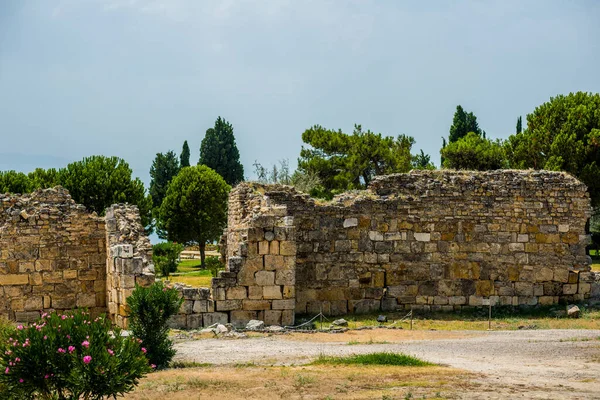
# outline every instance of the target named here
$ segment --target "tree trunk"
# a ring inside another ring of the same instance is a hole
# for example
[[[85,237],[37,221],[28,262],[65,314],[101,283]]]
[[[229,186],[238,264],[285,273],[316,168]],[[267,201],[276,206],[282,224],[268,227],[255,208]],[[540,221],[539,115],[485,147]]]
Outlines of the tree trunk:
[[[201,262],[201,269],[204,269],[205,267],[205,250],[206,244],[205,242],[201,242],[199,245],[200,256]]]

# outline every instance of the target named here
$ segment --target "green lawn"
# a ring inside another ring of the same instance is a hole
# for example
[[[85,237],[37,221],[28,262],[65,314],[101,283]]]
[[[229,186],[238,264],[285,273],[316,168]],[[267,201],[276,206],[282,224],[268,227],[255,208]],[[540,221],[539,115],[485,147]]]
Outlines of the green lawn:
[[[170,282],[175,282],[187,284],[196,287],[210,287],[211,285],[212,276],[210,271],[200,269],[200,260],[194,259],[190,260],[182,260],[178,265],[177,272],[171,274],[169,278]]]

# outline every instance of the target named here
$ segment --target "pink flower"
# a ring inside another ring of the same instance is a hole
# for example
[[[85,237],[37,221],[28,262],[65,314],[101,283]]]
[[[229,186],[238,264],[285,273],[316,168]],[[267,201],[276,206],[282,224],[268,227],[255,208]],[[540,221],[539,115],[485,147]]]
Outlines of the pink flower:
[[[110,349],[107,349],[107,351],[112,357],[114,355],[114,351]]]
[[[8,374],[10,371],[9,367],[6,367],[5,372],[5,374]]]
[[[141,350],[145,355],[147,353],[147,349],[143,347],[142,346]]]
[[[65,315],[61,315],[61,319],[64,320],[68,317]]]
[[[62,348],[58,348],[57,352],[60,353],[66,353],[66,350]]]
[[[83,357],[83,361],[85,364],[89,364],[91,362],[92,358],[92,357],[88,355]]]
[[[23,325],[18,325],[17,328],[19,330],[23,330],[24,329]]]
[[[152,369],[155,369],[156,367],[156,365],[154,364],[152,364],[150,365]]]
[[[19,383],[23,383],[25,381],[22,379],[23,378],[19,379]]]
[[[50,376],[51,375],[47,374],[44,376],[44,379],[48,379]]]
[[[69,346],[68,348],[68,352],[71,353],[74,351],[75,351],[75,347],[73,346]]]
[[[18,357],[16,357],[15,360],[15,362],[19,362],[22,360]]]
[[[47,335],[44,335],[43,339],[46,340],[47,340]]]
[[[89,348],[90,343],[88,343],[90,342],[86,340],[82,342],[82,346],[86,348]]]

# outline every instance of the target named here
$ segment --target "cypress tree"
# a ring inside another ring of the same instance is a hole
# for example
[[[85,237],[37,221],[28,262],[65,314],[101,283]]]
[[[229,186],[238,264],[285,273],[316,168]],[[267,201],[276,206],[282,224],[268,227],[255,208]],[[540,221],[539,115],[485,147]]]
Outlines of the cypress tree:
[[[182,151],[180,157],[180,166],[181,168],[190,166],[190,149],[187,140],[185,140],[183,146]]]
[[[199,165],[205,165],[214,170],[223,177],[227,184],[232,186],[240,182],[244,179],[243,167],[239,160],[240,155],[236,144],[232,125],[223,118],[218,117],[213,128],[208,129],[204,138],[201,143]]]

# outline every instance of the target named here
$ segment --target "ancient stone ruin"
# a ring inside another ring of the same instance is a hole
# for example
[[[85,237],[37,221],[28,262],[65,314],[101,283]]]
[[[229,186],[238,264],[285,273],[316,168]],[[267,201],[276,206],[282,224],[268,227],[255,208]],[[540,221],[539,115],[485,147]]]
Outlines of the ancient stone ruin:
[[[21,321],[32,321],[39,317],[41,312],[53,310],[66,310],[78,307],[87,307],[94,316],[107,312],[112,319],[121,326],[126,325],[125,299],[136,284],[147,285],[154,282],[154,276],[149,269],[151,261],[151,244],[143,232],[137,207],[129,205],[115,205],[106,210],[106,218],[87,212],[84,206],[76,204],[65,189],[58,187],[54,189],[40,190],[28,195],[0,195],[0,314],[10,319]]]
[[[416,171],[375,178],[367,190],[347,193],[324,203],[285,186],[242,183],[230,192],[228,226],[220,247],[228,269],[212,280],[212,289],[178,286],[185,300],[179,314],[170,321],[173,327],[193,328],[228,322],[240,327],[253,318],[263,320],[265,324],[292,325],[296,314],[317,314],[335,315],[408,309],[451,310],[482,305],[485,299],[496,305],[530,306],[582,301],[600,291],[600,282],[595,283],[585,248],[589,240],[585,228],[591,212],[590,201],[585,185],[566,173],[538,171],[459,172],[458,171]],[[63,188],[43,190],[24,196],[0,195],[0,311],[10,319],[27,320],[38,316],[42,310],[88,307],[95,313],[107,312],[116,323],[125,327],[127,311],[125,300],[136,284],[147,285],[155,281],[151,269],[151,246],[143,231],[135,206],[120,205],[109,207],[104,218],[86,212],[83,206],[75,204]]]

